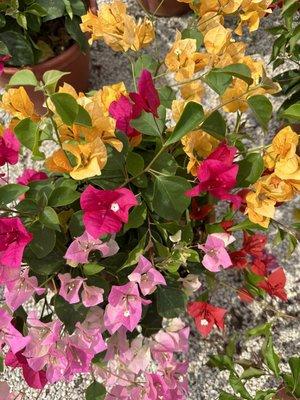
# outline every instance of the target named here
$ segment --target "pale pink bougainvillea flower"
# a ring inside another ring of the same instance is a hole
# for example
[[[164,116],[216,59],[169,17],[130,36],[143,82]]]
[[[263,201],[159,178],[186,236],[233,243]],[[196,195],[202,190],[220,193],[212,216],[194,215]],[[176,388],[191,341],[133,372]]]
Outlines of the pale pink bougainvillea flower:
[[[59,292],[59,295],[65,299],[68,303],[73,304],[77,303],[80,301],[79,294],[79,290],[80,290],[85,279],[81,277],[72,278],[70,273],[66,273],[64,274],[58,274],[58,278],[60,279],[61,285]]]
[[[22,260],[24,250],[27,245],[32,239],[32,235],[27,231],[22,222],[20,218],[16,217],[6,218],[0,218],[0,265],[9,267],[16,268],[20,267]]]
[[[20,143],[16,136],[14,134],[10,129],[5,129],[2,136],[0,136],[0,166],[2,166],[6,163],[13,165],[15,165],[18,161],[19,157]]]
[[[84,281],[83,284],[83,289],[81,297],[82,297],[82,302],[85,307],[90,307],[95,306],[103,302],[103,296],[104,290],[101,288],[94,286],[88,286]]]
[[[127,277],[130,281],[138,283],[141,291],[144,296],[151,294],[156,290],[157,285],[166,285],[165,279],[159,271],[155,269],[151,262],[146,258],[144,256],[140,256],[138,264],[134,271]]]
[[[138,286],[135,282],[128,282],[127,284],[120,286],[112,286],[108,299],[109,304],[106,307],[104,317],[104,323],[108,331],[112,334],[116,332],[121,326],[123,326],[132,332],[136,327],[141,319],[142,311],[142,305],[150,304],[151,302],[140,297]]]
[[[69,265],[75,267],[79,264],[84,264],[88,263],[89,253],[94,250],[99,250],[104,258],[109,257],[117,253],[119,249],[119,247],[116,241],[112,239],[106,242],[101,241],[100,239],[96,239],[87,232],[84,232],[83,234],[75,239],[68,248],[66,253],[64,257]]]
[[[84,213],[83,220],[87,232],[95,238],[98,238],[106,234],[119,232],[122,228],[123,223],[127,223],[130,208],[138,204],[136,197],[129,189],[124,188],[113,190],[103,190],[95,189],[93,186],[89,185],[82,194],[80,199],[81,207]]]
[[[21,350],[29,343],[30,339],[28,336],[25,337],[13,326],[12,321],[13,317],[4,310],[0,308],[0,348],[5,344],[9,347],[11,351],[15,354]]]
[[[48,175],[46,173],[32,169],[25,169],[22,174],[18,179],[17,177],[17,183],[21,185],[28,185],[28,183],[35,181],[39,181],[48,179]]]
[[[232,264],[230,257],[225,247],[234,241],[235,239],[234,237],[226,233],[217,233],[208,235],[206,242],[202,245],[197,246],[206,253],[202,261],[203,266],[207,269],[212,272],[218,272],[223,269],[229,268]]]
[[[199,166],[197,171],[197,175],[199,182],[194,188],[186,192],[186,196],[193,197],[199,196],[202,192],[207,192],[216,198],[222,200],[226,200],[232,203],[235,208],[239,208],[241,204],[241,200],[240,196],[229,193],[235,186],[239,167],[233,161],[237,151],[236,147],[231,147],[224,143],[221,143],[216,150],[209,155]]]
[[[11,283],[8,283],[6,287],[4,292],[7,305],[14,311],[31,298],[34,293],[40,295],[44,293],[46,289],[38,287],[38,279],[34,276],[29,277],[28,274],[30,270],[26,269],[23,274],[20,275],[18,279]]]

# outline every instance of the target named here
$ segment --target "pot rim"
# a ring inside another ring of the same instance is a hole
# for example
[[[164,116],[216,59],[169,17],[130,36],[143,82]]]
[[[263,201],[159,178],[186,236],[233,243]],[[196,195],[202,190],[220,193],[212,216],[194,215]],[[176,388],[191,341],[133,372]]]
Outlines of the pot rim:
[[[20,67],[4,67],[4,74],[12,75],[20,70],[24,69],[28,69],[33,71],[37,73],[40,71],[57,69],[58,64],[60,69],[62,69],[66,67],[77,59],[81,55],[87,55],[89,52],[82,53],[77,43],[73,43],[70,47],[58,55],[47,60],[41,63],[35,65],[31,65]]]

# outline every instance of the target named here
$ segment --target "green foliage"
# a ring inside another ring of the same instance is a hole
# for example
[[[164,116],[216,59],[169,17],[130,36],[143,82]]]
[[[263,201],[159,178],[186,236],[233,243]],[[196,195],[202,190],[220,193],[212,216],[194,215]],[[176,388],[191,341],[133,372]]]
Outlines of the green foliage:
[[[159,286],[156,292],[157,310],[158,314],[162,317],[167,318],[174,318],[179,317],[179,315],[185,312],[186,304],[186,297],[182,290],[178,288],[170,286]]]
[[[95,381],[86,389],[85,399],[88,400],[104,400],[104,399],[106,396],[106,391],[105,387],[101,384]]]
[[[257,95],[250,97],[247,101],[249,106],[254,114],[255,117],[258,122],[265,131],[268,129],[268,124],[272,116],[272,111],[273,109],[272,104],[269,99],[265,96],[261,95]]]
[[[248,187],[252,184],[256,182],[262,174],[264,170],[264,165],[262,156],[258,153],[250,153],[242,160],[238,163],[239,167],[239,170],[237,178],[237,187]]]

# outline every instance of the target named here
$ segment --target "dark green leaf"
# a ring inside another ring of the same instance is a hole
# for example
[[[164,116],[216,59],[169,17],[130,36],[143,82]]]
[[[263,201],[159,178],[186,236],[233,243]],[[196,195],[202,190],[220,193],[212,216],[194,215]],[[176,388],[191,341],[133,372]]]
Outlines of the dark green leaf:
[[[76,101],[70,94],[64,93],[55,93],[50,97],[56,109],[56,111],[64,123],[69,126],[73,125],[76,119],[78,112],[78,105]]]
[[[222,391],[221,392],[219,398],[219,400],[240,400],[240,398],[226,392]]]
[[[219,140],[224,140],[226,133],[227,129],[225,120],[219,111],[215,111],[209,115],[203,122],[200,128],[214,137]]]
[[[55,311],[59,319],[64,323],[67,330],[70,335],[74,332],[76,323],[79,322],[83,322],[85,319],[89,308],[85,308],[81,303],[75,304],[71,304],[58,295],[54,296],[54,305]]]
[[[176,98],[176,94],[175,92],[171,87],[167,86],[164,86],[159,89],[158,90],[160,101],[163,106],[169,109],[171,109],[173,100],[177,99]]]
[[[262,370],[257,368],[251,367],[247,368],[249,369],[244,370],[244,371],[241,376],[241,379],[250,379],[254,377],[259,377],[263,375],[265,375],[265,371]]]
[[[88,42],[86,36],[82,31],[80,27],[81,19],[77,16],[73,16],[72,20],[69,16],[65,18],[65,26],[67,31],[72,38],[79,46],[81,51],[86,53],[89,49],[89,47]]]
[[[152,165],[151,169],[155,171],[157,171],[161,173],[171,175],[175,174],[178,167],[178,165],[174,157],[169,153],[164,152],[158,157]]]
[[[243,80],[250,85],[254,82],[251,76],[251,72],[249,68],[249,67],[244,64],[233,64],[225,67],[219,70],[217,70]]]
[[[282,113],[282,116],[286,118],[290,118],[294,120],[300,121],[300,102],[297,103],[292,105],[288,108]]]
[[[33,121],[29,118],[24,118],[26,119],[21,120],[16,126],[14,131],[19,140],[20,140],[21,144],[27,148],[32,151],[32,153],[36,156],[42,156],[42,155],[39,151],[39,143],[40,135],[39,128],[38,124]]]
[[[185,107],[183,112],[181,116],[172,133],[166,143],[168,145],[175,143],[188,133],[192,131],[197,128],[202,121],[203,121],[204,115],[203,107],[199,103],[193,102],[189,102]]]
[[[293,391],[297,391],[298,394],[300,391],[300,357],[298,357],[294,356],[294,357],[289,358],[288,362],[292,373],[293,381]]]
[[[276,377],[277,378],[278,378],[280,374],[279,363],[280,359],[278,355],[276,354],[274,349],[273,344],[272,336],[269,334],[266,338],[262,348],[262,356],[263,354],[265,364],[267,365],[269,369],[273,371]]]
[[[86,389],[85,399],[88,400],[104,400],[106,396],[106,391],[105,387],[101,384],[95,381]]]
[[[27,186],[15,184],[7,184],[5,185],[0,187],[0,204],[8,204],[15,200],[17,200],[19,196],[20,196],[25,193],[29,190],[29,187]]]
[[[230,375],[229,379],[229,383],[235,392],[236,393],[241,395],[243,399],[252,400],[252,398],[251,396],[245,387],[240,378],[235,375],[235,373],[231,372]]]
[[[272,116],[272,111],[273,109],[272,104],[269,99],[265,96],[261,95],[257,95],[250,97],[247,101],[249,106],[254,114],[255,117],[258,122],[265,131],[268,129],[268,124]]]
[[[71,204],[75,201],[79,199],[80,195],[78,192],[67,187],[58,187],[52,192],[48,201],[49,206],[56,207],[65,206]]]
[[[133,265],[137,264],[139,259],[141,255],[143,255],[145,249],[146,241],[147,234],[145,234],[140,240],[134,249],[130,251],[127,259],[123,266],[118,270],[120,271]]]
[[[131,152],[129,152],[127,156],[126,162],[126,166],[128,171],[130,175],[135,176],[141,173],[144,169],[144,160],[142,156],[137,153]]]
[[[46,10],[47,10],[47,16],[43,19],[46,21],[62,17],[65,13],[65,5],[63,1],[59,0],[36,0],[35,2],[40,6]]]
[[[158,111],[159,117],[159,119],[155,118],[153,114],[143,111],[140,117],[131,121],[131,126],[135,128],[137,131],[146,135],[152,136],[156,136],[160,137],[164,131],[166,114],[166,109],[162,106],[160,106]]]
[[[147,214],[147,209],[145,203],[142,203],[142,204],[134,208],[129,215],[129,219],[127,224],[125,224],[123,229],[125,234],[129,229],[135,229],[141,226],[144,222],[146,218]]]
[[[205,75],[204,82],[212,88],[217,94],[222,95],[223,95],[227,88],[228,88],[232,81],[232,77],[230,75],[223,73],[221,73],[215,70],[211,70],[208,74]]]
[[[269,323],[265,323],[254,328],[247,330],[246,335],[252,337],[261,336],[265,336],[269,334],[272,326],[273,325]]]
[[[41,214],[39,218],[40,222],[50,229],[59,230],[59,219],[54,209],[48,206],[46,206]]]
[[[232,360],[232,358],[227,355],[217,354],[219,355],[213,355],[209,356],[208,366],[215,367],[221,370],[228,370],[232,371],[234,368],[234,364]]]
[[[140,56],[137,60],[134,65],[134,73],[135,77],[139,77],[141,73],[144,69],[148,70],[154,76],[159,67],[159,63],[149,55],[145,54]]]
[[[203,43],[203,35],[198,29],[194,28],[187,28],[182,31],[181,36],[182,39],[188,39],[186,38],[195,39],[196,41],[197,51],[200,51],[201,47]]]
[[[38,224],[34,224],[30,229],[30,231],[33,235],[33,239],[30,243],[29,246],[35,254],[37,258],[44,258],[54,249],[56,241],[56,235],[54,231]]]
[[[186,306],[186,297],[182,290],[174,287],[166,286],[167,287],[162,286],[158,286],[156,291],[157,305],[157,311],[160,316],[166,318],[174,318],[179,317],[179,315],[185,312]]]
[[[87,275],[95,275],[99,273],[100,272],[105,269],[105,267],[101,265],[97,264],[89,263],[90,264],[86,264],[83,266],[83,270],[86,276]]]
[[[28,246],[25,251],[24,257],[24,261],[28,264],[30,268],[34,273],[43,276],[47,276],[59,272],[64,265],[65,265],[65,261],[63,257],[65,252],[54,248],[54,250],[45,257],[41,258],[36,257],[34,252]]]
[[[237,178],[237,187],[248,187],[252,184],[256,182],[262,174],[264,170],[264,164],[262,156],[258,153],[250,153],[242,160],[238,163],[239,167]]]
[[[7,64],[12,65],[16,67],[20,67],[29,65],[33,65],[35,60],[33,50],[29,42],[25,38],[22,34],[14,31],[0,32],[0,41],[4,42],[9,51],[9,53],[12,57]]]

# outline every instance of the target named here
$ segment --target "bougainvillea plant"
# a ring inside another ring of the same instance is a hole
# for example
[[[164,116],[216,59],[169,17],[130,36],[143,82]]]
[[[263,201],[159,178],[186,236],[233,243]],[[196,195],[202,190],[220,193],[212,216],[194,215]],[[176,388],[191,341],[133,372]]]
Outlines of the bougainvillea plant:
[[[257,29],[261,18],[271,12],[269,0],[188,1],[196,16],[186,30],[177,33],[175,41],[163,60],[137,53],[155,39],[155,22],[148,18],[137,21],[127,13],[126,5],[119,0],[112,3],[103,5],[97,16],[89,12],[82,18],[81,30],[90,35],[90,41],[102,40],[115,51],[127,53],[132,65],[133,89],[126,88],[122,81],[86,94],[77,92],[67,84],[57,88],[61,72],[49,70],[39,82],[30,70],[23,70],[14,75],[2,97],[0,107],[11,115],[10,124],[2,128],[0,143],[0,164],[5,167],[1,176],[0,199],[0,282],[4,287],[5,302],[1,309],[0,334],[5,366],[21,369],[28,386],[42,390],[47,383],[72,380],[76,374],[91,374],[94,380],[86,392],[86,399],[186,399],[188,391],[187,360],[176,356],[187,353],[190,327],[182,318],[188,313],[194,321],[201,341],[215,329],[225,330],[228,311],[211,301],[211,296],[223,283],[224,270],[236,271],[244,283],[231,288],[244,303],[258,301],[267,307],[270,298],[287,301],[285,270],[265,248],[269,225],[284,232],[292,247],[298,242],[292,231],[276,221],[275,209],[296,197],[300,187],[300,170],[297,149],[299,138],[292,126],[282,126],[279,132],[272,132],[273,140],[256,145],[256,138],[246,133],[245,122],[251,113],[265,132],[272,116],[272,104],[268,96],[278,93],[280,86],[267,77],[263,63],[246,54],[246,44],[234,38],[233,31],[224,26],[227,15],[236,15],[236,34]],[[245,364],[245,373],[241,378],[235,371],[232,351],[225,367],[231,371],[230,383],[238,396],[221,393],[220,399],[252,399],[242,387],[245,376],[258,376],[258,365]],[[17,164],[23,148],[41,165],[39,169],[26,169],[14,182],[11,178],[10,166]],[[267,367],[279,378],[278,363],[271,341],[270,329],[265,333],[264,358]],[[24,87],[30,85],[45,95],[45,113],[38,114]],[[299,363],[292,359],[292,375],[283,380],[289,393],[299,392]],[[206,93],[211,97],[212,108],[200,105]],[[14,398],[8,387],[2,386],[7,398]],[[229,113],[236,119],[234,125],[226,121]],[[256,399],[270,399],[271,391]],[[165,83],[165,77],[174,80],[168,87]]]

